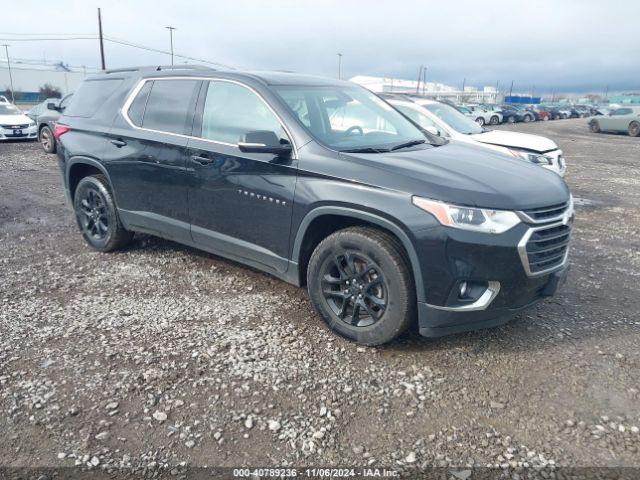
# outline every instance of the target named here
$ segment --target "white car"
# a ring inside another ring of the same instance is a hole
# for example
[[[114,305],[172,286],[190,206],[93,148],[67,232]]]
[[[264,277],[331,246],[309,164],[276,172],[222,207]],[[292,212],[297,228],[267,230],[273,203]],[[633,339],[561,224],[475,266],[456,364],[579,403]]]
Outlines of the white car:
[[[551,140],[541,136],[501,130],[487,130],[451,106],[440,102],[414,97],[405,96],[383,95],[386,100],[425,130],[440,137],[450,138],[459,141],[479,145],[532,162],[552,171],[563,177],[566,171],[566,165],[562,150]]]
[[[472,119],[481,126],[483,126],[487,124],[492,125],[497,125],[502,123],[503,117],[501,112],[497,111],[490,111],[480,106],[476,105],[465,105],[461,107],[471,113],[464,112],[466,116],[470,117]]]
[[[9,103],[0,103],[0,141],[11,139],[37,139],[37,130],[36,123],[15,106]]]
[[[1,95],[0,96],[0,103],[10,103],[6,97]]]

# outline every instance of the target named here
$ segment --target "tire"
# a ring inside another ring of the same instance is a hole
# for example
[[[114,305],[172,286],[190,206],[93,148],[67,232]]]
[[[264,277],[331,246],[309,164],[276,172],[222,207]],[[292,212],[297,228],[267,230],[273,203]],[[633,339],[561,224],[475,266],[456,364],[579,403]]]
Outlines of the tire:
[[[368,345],[380,345],[391,341],[404,332],[416,319],[416,303],[414,282],[406,255],[398,240],[386,233],[370,227],[350,227],[333,233],[320,242],[312,254],[307,271],[307,284],[310,300],[318,314],[333,331],[357,343]],[[356,303],[358,308],[354,315]]]
[[[495,115],[494,115],[490,117],[490,125],[498,125],[500,122],[499,117]]]
[[[531,121],[531,117],[528,115],[524,115],[523,120],[524,123],[529,123]]]
[[[507,118],[507,123],[513,124],[516,123],[516,119],[515,116],[510,116],[508,117]]]
[[[479,117],[475,120],[478,125],[483,126],[485,125],[485,121],[483,117]]]
[[[51,154],[56,152],[56,140],[54,135],[49,126],[43,126],[39,132],[38,139],[42,147],[45,152]]]
[[[637,137],[640,136],[640,123],[636,121],[634,121],[629,124],[628,130],[629,136],[633,137]]]
[[[600,127],[598,121],[594,120],[592,120],[589,124],[590,131],[593,133],[600,133]]]
[[[549,116],[548,115],[544,115],[546,116],[541,117],[542,121],[547,121],[549,120]]]
[[[130,243],[133,237],[133,233],[125,230],[119,218],[109,183],[104,175],[94,175],[82,178],[76,188],[74,198],[74,208],[77,223],[86,242],[94,249],[103,252],[110,252],[121,248]]]

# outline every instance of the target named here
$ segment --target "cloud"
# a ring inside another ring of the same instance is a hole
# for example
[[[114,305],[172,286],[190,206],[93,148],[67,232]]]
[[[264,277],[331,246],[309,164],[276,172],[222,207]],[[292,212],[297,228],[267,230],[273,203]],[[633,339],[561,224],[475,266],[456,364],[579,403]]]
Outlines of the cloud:
[[[39,4],[37,16],[27,8],[4,11],[2,32],[43,33],[97,33],[96,8],[102,6],[105,35],[161,49],[169,49],[169,34],[164,26],[175,25],[175,51],[181,53],[243,68],[289,70],[335,77],[337,70],[337,52],[343,53],[343,77],[359,74],[415,78],[420,64],[426,65],[429,80],[461,85],[464,77],[467,85],[495,85],[498,81],[504,88],[514,80],[514,90],[548,92],[553,88],[559,91],[602,91],[608,84],[611,90],[640,89],[640,42],[636,41],[640,6],[639,2],[587,0],[540,0],[535,2],[510,0],[438,2],[401,0],[378,2],[359,0],[275,0],[260,2],[255,0],[170,2],[144,0],[132,1],[114,0],[108,3],[83,0],[60,0]],[[98,42],[89,40],[40,43],[12,42],[11,53],[14,57],[60,60],[75,65],[99,66]],[[169,56],[106,43],[107,67],[169,63]]]

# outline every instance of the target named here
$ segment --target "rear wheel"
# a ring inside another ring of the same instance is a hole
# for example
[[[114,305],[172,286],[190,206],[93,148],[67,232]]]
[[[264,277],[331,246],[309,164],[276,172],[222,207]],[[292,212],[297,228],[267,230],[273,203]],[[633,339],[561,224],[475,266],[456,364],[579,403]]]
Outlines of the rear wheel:
[[[45,126],[40,129],[39,134],[39,141],[43,149],[47,153],[55,153],[56,149],[56,141],[54,136],[51,130],[48,126]]]
[[[507,118],[507,122],[511,124],[515,123],[516,121],[515,116],[510,116],[508,117]]]
[[[317,312],[330,328],[341,335],[361,344],[376,345],[389,342],[404,332],[415,318],[416,301],[414,284],[408,261],[400,243],[387,233],[369,227],[352,227],[331,234],[318,245],[313,253],[308,266],[307,283],[310,299]]]
[[[636,121],[632,121],[634,122],[631,122],[628,128],[628,132],[631,137],[636,137],[640,136],[640,123]]]
[[[542,121],[547,121],[549,120],[549,116],[547,115],[545,115],[541,117]]]
[[[524,115],[523,120],[523,122],[528,123],[531,121],[531,117],[528,115]]]
[[[590,131],[594,133],[598,133],[601,131],[600,128],[599,124],[597,120],[592,120],[589,124]]]
[[[479,117],[475,120],[478,125],[483,126],[484,126],[485,122],[485,121],[483,117]]]
[[[493,125],[498,125],[500,122],[499,117],[495,115],[492,115],[490,119],[490,124]]]
[[[78,184],[74,197],[74,208],[78,225],[86,242],[93,248],[99,251],[107,252],[119,249],[131,242],[134,233],[125,230],[119,218],[108,181],[104,175],[95,175],[82,178]]]

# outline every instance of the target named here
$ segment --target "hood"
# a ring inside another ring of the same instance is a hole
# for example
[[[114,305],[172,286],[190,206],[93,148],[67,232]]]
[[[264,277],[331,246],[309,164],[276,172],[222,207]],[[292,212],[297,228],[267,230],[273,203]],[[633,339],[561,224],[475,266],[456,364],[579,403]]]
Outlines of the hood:
[[[534,208],[566,202],[569,198],[569,189],[563,179],[555,173],[524,160],[489,150],[481,146],[474,146],[453,140],[445,146],[408,151],[373,154],[348,154],[349,158],[367,168],[354,168],[350,177],[374,185],[451,203],[496,209],[515,210]]]
[[[28,124],[32,122],[32,120],[24,114],[18,115],[0,115],[0,124],[5,125],[21,125]]]
[[[557,149],[559,147],[552,140],[541,136],[502,130],[493,130],[482,133],[472,135],[473,139],[479,142],[494,145],[524,149],[540,153]]]

